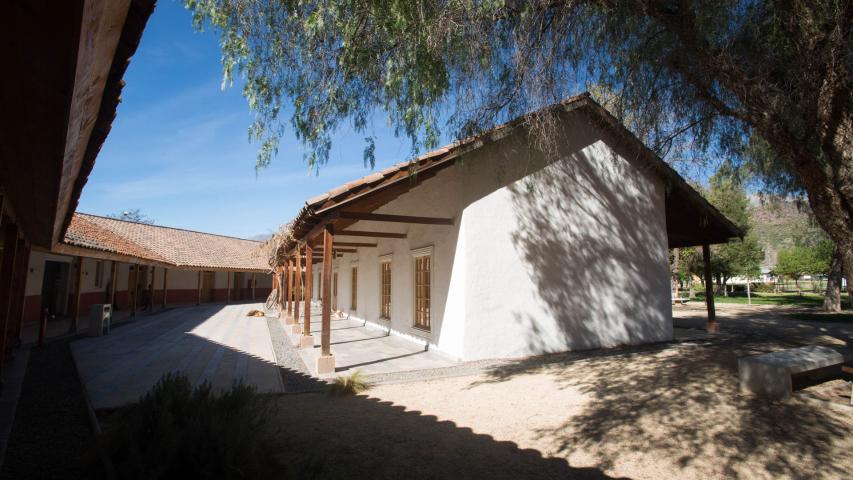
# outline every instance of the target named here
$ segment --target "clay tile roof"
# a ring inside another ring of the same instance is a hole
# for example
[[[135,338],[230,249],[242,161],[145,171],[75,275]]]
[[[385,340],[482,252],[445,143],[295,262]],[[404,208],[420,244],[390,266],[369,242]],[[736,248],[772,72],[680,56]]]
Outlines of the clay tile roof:
[[[256,254],[260,242],[169,227],[132,222],[86,214],[75,213],[65,235],[64,244],[124,255],[186,268],[261,271],[268,270],[265,259]]]

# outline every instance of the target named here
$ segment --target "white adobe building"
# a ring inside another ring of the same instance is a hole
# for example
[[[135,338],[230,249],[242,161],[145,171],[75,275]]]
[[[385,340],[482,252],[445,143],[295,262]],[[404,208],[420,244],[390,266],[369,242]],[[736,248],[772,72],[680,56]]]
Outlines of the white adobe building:
[[[312,298],[329,298],[323,305],[322,353],[316,371],[321,374],[334,368],[327,317],[334,311],[386,327],[393,332],[415,338],[460,360],[518,356],[669,340],[672,333],[668,248],[719,243],[740,235],[740,231],[585,93],[558,105],[557,155],[546,156],[530,147],[522,119],[347,184],[309,201],[292,224],[295,241],[287,245],[285,272],[302,271],[303,258],[315,259],[305,265],[304,283]],[[290,305],[288,321],[306,328],[297,306]],[[709,328],[714,328],[712,298],[709,311]],[[310,331],[303,343],[313,345]]]

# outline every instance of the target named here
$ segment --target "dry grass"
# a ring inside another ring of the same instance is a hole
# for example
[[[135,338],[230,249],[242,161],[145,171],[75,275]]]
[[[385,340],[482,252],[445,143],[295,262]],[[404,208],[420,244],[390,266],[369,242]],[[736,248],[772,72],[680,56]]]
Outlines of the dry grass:
[[[361,370],[355,370],[351,375],[337,377],[329,386],[329,393],[336,396],[355,395],[366,391],[372,387],[372,384],[365,379]]]

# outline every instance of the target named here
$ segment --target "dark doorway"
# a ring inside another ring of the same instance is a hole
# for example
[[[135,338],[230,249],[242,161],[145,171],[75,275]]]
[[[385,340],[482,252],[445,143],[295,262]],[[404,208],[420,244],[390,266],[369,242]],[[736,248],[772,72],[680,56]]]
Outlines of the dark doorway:
[[[47,308],[50,315],[60,316],[65,314],[67,305],[68,295],[68,282],[70,267],[69,263],[56,261],[46,260],[43,278],[43,282],[41,295],[42,303],[42,309]]]

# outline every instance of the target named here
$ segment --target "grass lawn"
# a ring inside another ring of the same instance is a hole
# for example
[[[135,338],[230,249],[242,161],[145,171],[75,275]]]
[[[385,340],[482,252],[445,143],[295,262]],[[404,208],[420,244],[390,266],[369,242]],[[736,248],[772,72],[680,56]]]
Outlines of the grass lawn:
[[[752,293],[752,304],[757,305],[777,305],[792,306],[815,307],[821,307],[823,303],[823,295],[812,293],[803,293],[801,296],[794,293]],[[731,293],[727,296],[719,295],[714,296],[715,303],[726,304],[748,304],[748,299],[746,293],[740,292],[735,293]],[[849,300],[846,294],[842,294],[842,307],[849,308]],[[693,297],[697,301],[704,301],[704,293],[699,293]]]

